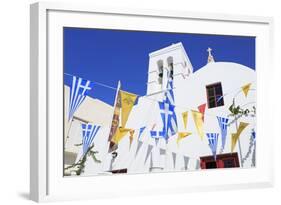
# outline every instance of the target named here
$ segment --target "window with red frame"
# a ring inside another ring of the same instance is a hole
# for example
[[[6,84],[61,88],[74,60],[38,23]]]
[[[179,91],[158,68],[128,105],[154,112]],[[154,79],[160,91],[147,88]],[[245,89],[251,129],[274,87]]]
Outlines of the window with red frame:
[[[221,82],[219,82],[214,84],[208,85],[206,87],[207,96],[208,108],[213,108],[221,106],[225,105],[224,104],[223,94]]]
[[[213,156],[213,155],[208,156],[204,156],[200,157],[200,165],[201,169],[210,169],[223,168],[227,168],[240,167],[237,151],[233,153],[219,154],[216,157],[216,161]]]

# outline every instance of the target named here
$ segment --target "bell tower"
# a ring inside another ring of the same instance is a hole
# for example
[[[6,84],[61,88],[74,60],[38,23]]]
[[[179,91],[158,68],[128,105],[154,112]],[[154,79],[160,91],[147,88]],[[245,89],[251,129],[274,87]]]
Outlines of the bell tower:
[[[174,87],[180,86],[182,81],[186,80],[189,75],[193,73],[193,69],[192,65],[184,48],[181,42],[177,43],[153,52],[149,54],[149,67],[148,72],[147,91],[146,95],[152,95],[160,92],[166,89],[167,82],[170,76],[173,80]]]

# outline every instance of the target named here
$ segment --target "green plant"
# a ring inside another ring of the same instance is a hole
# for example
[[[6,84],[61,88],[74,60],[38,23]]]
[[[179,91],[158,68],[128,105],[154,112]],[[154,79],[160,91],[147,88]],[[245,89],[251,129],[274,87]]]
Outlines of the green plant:
[[[94,143],[93,145],[89,147],[87,151],[83,156],[78,162],[64,168],[64,172],[66,176],[71,174],[71,172],[75,172],[76,175],[82,175],[80,174],[84,172],[85,164],[86,160],[87,162],[88,157],[92,157],[93,160],[97,163],[101,163],[101,160],[98,160],[95,155],[99,152],[97,151],[92,151],[93,147],[94,149]],[[83,144],[78,144],[74,146],[80,146]],[[65,171],[70,170],[70,172],[68,173]]]
[[[240,118],[244,116],[245,117],[255,117],[256,115],[256,108],[255,106],[251,106],[253,107],[249,109],[249,108],[244,109],[239,106],[240,105],[235,106],[234,101],[229,108],[230,114],[229,113],[228,117],[234,117],[234,119],[233,120],[229,122],[228,126],[229,126],[234,123]]]

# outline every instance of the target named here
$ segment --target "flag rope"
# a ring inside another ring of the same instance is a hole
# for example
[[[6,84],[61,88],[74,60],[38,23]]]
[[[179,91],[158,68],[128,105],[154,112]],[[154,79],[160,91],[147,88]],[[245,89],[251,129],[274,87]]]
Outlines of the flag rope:
[[[117,88],[107,85],[106,84],[95,81],[89,80],[92,82],[103,87],[108,88],[113,90],[117,90]],[[159,102],[159,100],[156,100],[149,97],[153,95],[152,94],[146,95],[141,95],[133,93],[134,94],[139,97],[143,97],[144,98],[155,102]],[[197,108],[193,108],[181,106],[174,104],[176,105],[172,105],[176,108],[179,108],[183,110],[197,110]],[[231,91],[231,92],[226,93],[221,97],[223,97],[238,90],[238,88],[236,89]],[[243,107],[250,104],[254,104],[257,103],[253,101],[245,104],[239,107]],[[216,117],[219,115],[212,115],[205,113],[204,112],[204,116]],[[167,89],[162,91],[156,94],[159,94],[163,92],[166,92],[170,90],[176,89],[175,87],[171,89]],[[67,73],[63,73],[66,75],[71,76],[76,76],[68,73]],[[241,91],[235,94],[238,95]],[[130,93],[131,92],[125,91],[124,92]],[[239,87],[240,90],[242,88],[240,87]],[[256,90],[254,89],[249,89],[252,90]],[[124,90],[120,89],[121,90],[123,91]]]

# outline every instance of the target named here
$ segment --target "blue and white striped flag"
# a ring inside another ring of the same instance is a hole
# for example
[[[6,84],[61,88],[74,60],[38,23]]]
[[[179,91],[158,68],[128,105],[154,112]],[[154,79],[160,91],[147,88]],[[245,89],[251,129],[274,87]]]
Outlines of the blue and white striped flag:
[[[157,131],[151,130],[150,133],[152,138],[156,139],[156,144],[158,143],[158,139],[161,138],[165,138],[167,143],[168,139],[168,138],[176,134],[178,130],[177,123],[176,113],[175,112],[173,88],[173,81],[171,77],[167,83],[167,90],[165,93],[165,98],[163,102],[158,102],[158,103],[160,109],[160,113],[162,121],[163,127],[161,131]]]
[[[167,90],[165,94],[165,98],[163,102],[158,102],[160,110],[160,113],[162,121],[163,127],[161,131],[156,131],[152,130],[150,131],[151,137],[156,139],[156,143],[157,143],[159,138],[165,138],[167,143],[168,139],[168,138],[176,134],[178,130],[177,124],[177,120],[175,110],[174,102],[173,85],[173,80],[170,78],[167,84]]]
[[[90,147],[92,143],[94,138],[99,130],[101,126],[94,125],[89,123],[82,123],[82,132],[83,136],[82,140],[83,148],[83,156],[87,151],[89,147]]]
[[[162,131],[159,132],[159,136],[164,136],[162,137],[168,140],[168,138],[176,134],[178,129],[177,126],[177,120],[175,110],[174,112],[175,106],[166,102],[159,102],[160,112],[163,124],[163,128]]]
[[[221,130],[222,144],[221,148],[221,152],[223,151],[225,146],[227,133],[227,124],[229,120],[228,118],[218,117],[217,117],[219,125]]]
[[[167,91],[165,92],[166,102],[167,103],[173,105],[175,105],[175,103],[173,89],[173,79],[171,78],[170,77],[167,83]]]
[[[165,137],[163,129],[162,131],[158,131],[152,130],[150,132],[150,136],[155,139],[156,138],[162,138],[160,137],[164,138]]]
[[[72,83],[70,91],[69,105],[68,120],[70,121],[72,118],[75,112],[84,100],[88,92],[92,89],[93,85],[93,83],[88,80],[85,80],[81,78],[74,76],[73,75]]]
[[[171,78],[170,77],[167,83],[167,90],[165,94],[165,99],[163,102],[159,102],[159,104],[160,112],[163,124],[163,128],[159,135],[164,137],[166,140],[167,141],[169,137],[170,137],[176,134],[178,130],[176,114],[174,109],[175,109],[174,103],[175,104],[173,89],[173,79]]]
[[[206,133],[208,139],[209,145],[210,148],[213,154],[215,161],[216,159],[216,154],[217,150],[218,138],[219,134],[217,133]]]

